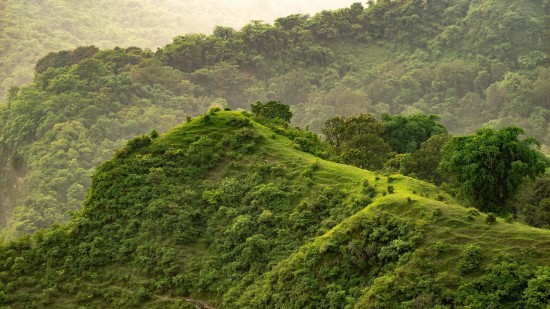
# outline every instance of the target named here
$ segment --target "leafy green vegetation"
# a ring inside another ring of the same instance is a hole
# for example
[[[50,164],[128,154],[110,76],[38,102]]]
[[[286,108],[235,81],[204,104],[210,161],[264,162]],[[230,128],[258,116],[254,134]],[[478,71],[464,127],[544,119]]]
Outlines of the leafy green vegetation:
[[[548,63],[548,43],[550,32],[546,26],[549,9],[548,2],[539,0],[505,1],[488,0],[480,1],[429,1],[377,1],[364,8],[358,3],[346,9],[323,12],[312,17],[293,15],[276,20],[273,25],[254,22],[237,31],[220,28],[209,36],[181,36],[157,52],[157,57],[164,63],[184,72],[190,72],[193,82],[201,85],[210,94],[223,97],[234,107],[248,107],[248,102],[278,100],[291,105],[295,124],[319,132],[327,119],[335,115],[348,116],[368,112],[380,117],[383,113],[438,115],[451,133],[471,133],[484,124],[499,127],[515,124],[545,144],[549,144],[547,115]]]
[[[297,14],[277,19],[273,25],[254,20],[240,30],[219,26],[210,34],[181,35],[155,52],[137,47],[104,49],[88,46],[44,55],[36,64],[33,83],[11,88],[0,111],[0,267],[0,307],[198,307],[249,308],[282,307],[329,308],[545,308],[550,301],[550,230],[550,214],[550,182],[536,140],[522,137],[523,130],[509,125],[515,122],[548,146],[549,31],[547,23],[550,6],[547,0],[500,1],[492,0],[396,1],[382,0],[309,16]],[[128,1],[119,11],[158,3]],[[29,13],[38,6],[47,8],[59,1],[29,3]],[[8,14],[25,6],[0,3]],[[17,38],[8,17],[3,19],[10,37]],[[93,12],[103,1],[83,6]],[[249,108],[253,113],[229,108]]]
[[[477,213],[472,219],[467,219],[469,211],[434,185],[400,175],[384,177],[369,171],[324,160],[296,149],[294,141],[253,120],[254,116],[246,112],[222,111],[217,107],[160,135],[153,133],[132,138],[114,157],[97,168],[83,208],[66,225],[58,226],[0,245],[0,304],[8,306],[89,306],[100,307],[139,306],[146,307],[191,306],[202,303],[226,308],[295,306],[304,307],[366,307],[391,308],[399,305],[419,307],[478,305],[543,307],[549,296],[546,289],[550,247],[550,231],[498,220],[493,224],[484,223],[486,215]],[[393,194],[384,193],[391,185]]]
[[[520,140],[519,136],[524,133],[522,129],[515,127],[508,127],[497,131],[490,129],[481,129],[472,135],[454,138],[449,142],[441,164],[443,169],[447,171],[454,178],[466,197],[479,209],[483,211],[504,212],[502,208],[517,189],[525,177],[529,177],[533,179],[538,175],[543,173],[547,165],[541,154],[531,147],[539,142],[529,138]]]
[[[506,1],[449,1],[435,3],[416,1],[378,1],[309,16],[297,14],[277,19],[272,25],[255,20],[238,31],[224,26],[216,27],[211,35],[193,34],[179,36],[155,53],[137,48],[119,48],[100,50],[94,47],[80,47],[74,50],[48,54],[37,62],[34,82],[30,86],[10,88],[5,106],[0,107],[0,225],[4,239],[69,220],[69,212],[80,208],[94,167],[107,158],[128,138],[155,130],[161,132],[189,117],[199,115],[211,105],[248,108],[251,102],[281,101],[290,105],[292,125],[270,123],[269,128],[292,139],[295,147],[323,157],[367,168],[404,173],[440,184],[450,181],[436,169],[443,139],[423,148],[423,153],[408,153],[419,148],[426,139],[444,131],[431,115],[439,115],[441,122],[451,134],[469,133],[484,125],[498,128],[517,124],[542,143],[545,151],[548,140],[547,90],[549,86],[548,52],[549,30],[545,27],[549,8],[547,1],[538,0]],[[31,17],[39,8],[50,10],[57,2],[60,16],[72,16],[61,40],[81,45],[89,39],[100,47],[112,45],[94,35],[97,23],[105,25],[113,35],[129,42],[136,37],[138,26],[122,32],[115,30],[122,21],[113,17],[120,10],[134,12],[125,20],[154,27],[155,38],[160,40],[165,35],[156,30],[157,22],[176,15],[176,9],[151,23],[147,14],[183,4],[130,1],[111,6],[107,0],[76,7],[65,1],[44,1],[23,6],[10,2],[3,5],[7,20],[18,20],[3,33],[12,34],[3,48],[37,40],[17,40],[22,32],[36,33],[36,29],[49,29],[58,23]],[[379,118],[386,126],[385,135],[359,136],[336,148],[336,155],[327,150],[312,132],[320,132],[328,119],[337,115],[348,117],[368,113]],[[17,47],[26,51],[16,57],[24,62],[30,52],[47,53],[45,49]],[[545,223],[545,212],[527,211],[542,219],[527,221],[542,227]],[[92,23],[89,18],[106,7],[116,8]],[[424,154],[430,154],[431,163],[418,161]],[[404,141],[412,129],[416,138]],[[221,6],[210,11],[227,13]],[[309,131],[293,130],[295,124]],[[399,130],[389,133],[394,123]],[[192,12],[198,3],[189,3]],[[86,14],[70,13],[82,9]],[[23,21],[26,27],[16,27]],[[8,77],[3,82],[13,84]],[[78,35],[79,39],[66,39]]]
[[[6,99],[12,86],[20,86],[32,81],[34,67],[38,59],[48,53],[93,44],[101,48],[106,48],[138,46],[145,48],[156,48],[164,45],[177,35],[185,33],[204,32],[210,33],[216,26],[228,26],[240,28],[252,19],[271,21],[277,17],[299,12],[305,13],[318,11],[324,8],[335,8],[350,4],[354,1],[326,0],[322,3],[312,0],[293,1],[285,0],[277,1],[277,5],[262,3],[252,0],[245,0],[238,2],[222,2],[214,0],[190,0],[185,2],[174,0],[99,0],[80,3],[69,0],[30,0],[23,3],[18,1],[0,0],[0,22],[2,29],[0,33],[0,101]]]
[[[0,175],[1,182],[0,191],[0,225],[6,238],[31,233],[40,228],[67,221],[71,212],[81,207],[95,167],[113,155],[115,149],[123,145],[124,141],[136,135],[148,133],[154,128],[161,132],[183,121],[186,116],[199,115],[216,99],[207,97],[196,97],[191,90],[177,81],[178,72],[155,61],[151,52],[133,48],[100,51],[92,47],[82,47],[72,51],[46,55],[39,63],[40,68],[35,77],[35,82],[14,92],[9,98],[6,106],[0,107]]]

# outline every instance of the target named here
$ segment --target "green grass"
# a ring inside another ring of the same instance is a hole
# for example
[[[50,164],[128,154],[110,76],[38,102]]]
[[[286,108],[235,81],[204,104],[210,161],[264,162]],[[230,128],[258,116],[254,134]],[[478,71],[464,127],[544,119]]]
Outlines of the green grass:
[[[252,239],[250,235],[225,249],[219,257],[215,243],[228,243],[235,220],[223,221],[232,213],[250,218],[256,226],[263,210],[248,201],[238,205],[224,204],[213,208],[203,203],[198,209],[208,213],[203,220],[213,216],[226,232],[217,236],[207,236],[205,230],[191,243],[179,244],[169,230],[161,235],[154,229],[163,222],[147,218],[147,204],[139,200],[128,209],[113,208],[121,218],[95,208],[113,202],[107,199],[98,204],[92,200],[84,209],[78,220],[88,220],[87,216],[109,216],[107,226],[98,226],[87,232],[104,238],[112,238],[110,223],[122,222],[122,227],[132,221],[132,216],[148,222],[129,238],[137,246],[147,245],[155,253],[145,253],[144,257],[163,260],[155,255],[173,249],[173,258],[162,264],[160,274],[141,270],[140,253],[134,252],[127,261],[119,261],[96,268],[77,279],[63,268],[50,269],[49,274],[60,274],[57,283],[63,287],[48,297],[42,295],[47,287],[43,285],[25,285],[25,277],[17,279],[17,293],[53,306],[66,307],[85,304],[98,307],[112,305],[119,301],[130,301],[146,307],[163,307],[180,304],[193,306],[203,301],[219,306],[240,307],[318,306],[322,301],[314,298],[317,293],[327,293],[327,301],[373,306],[377,293],[392,291],[391,287],[410,277],[442,276],[452,282],[445,286],[451,290],[485,274],[495,258],[504,254],[515,256],[532,267],[550,265],[550,231],[507,222],[499,217],[494,224],[485,223],[486,213],[468,218],[471,211],[434,185],[401,175],[382,175],[354,167],[324,160],[296,149],[292,140],[252,121],[250,127],[259,137],[251,152],[242,153],[230,147],[223,149],[224,154],[199,178],[190,180],[193,184],[171,178],[172,190],[158,192],[155,198],[171,203],[162,220],[169,220],[181,210],[194,207],[174,198],[182,190],[217,189],[223,179],[230,177],[244,182],[262,166],[278,167],[284,172],[282,178],[267,174],[258,188],[265,184],[278,186],[289,192],[287,209],[270,209],[274,226],[254,232],[266,236],[270,250],[266,264],[238,266],[240,255],[251,247],[238,248]],[[110,173],[149,173],[148,167],[141,171],[139,167],[148,160],[167,151],[186,151],[191,143],[205,137],[218,141],[234,135],[240,128],[226,124],[231,117],[243,117],[240,112],[219,111],[209,113],[209,122],[202,116],[180,125],[152,140],[151,145],[138,149],[126,158],[113,159],[118,165],[102,177],[109,177]],[[343,200],[332,209],[323,210],[323,203],[309,215],[316,216],[318,211],[328,211],[328,217],[314,222],[316,230],[305,234],[296,242],[298,236],[290,235],[293,217],[303,215],[303,203],[313,204],[323,189],[337,188]],[[393,253],[392,240],[371,243],[391,253],[389,261],[372,256],[363,261],[369,265],[355,264],[350,248],[379,232],[395,233],[396,244],[404,247]],[[471,273],[461,275],[458,265],[466,245],[478,245],[481,250],[481,265]],[[188,280],[180,289],[162,289],[175,275],[183,275]],[[64,241],[82,246],[78,238],[78,224],[72,223]],[[389,223],[377,222],[385,218],[398,222],[399,229],[383,232]],[[102,291],[88,301],[76,300],[78,292],[93,294]],[[139,195],[153,188],[128,188]],[[205,280],[211,277],[216,278],[214,282],[196,285],[196,281]],[[131,199],[134,193],[122,192],[120,198]],[[376,193],[371,199],[365,190],[373,187]],[[138,291],[147,291],[150,295],[141,300]],[[161,272],[172,267],[179,273]],[[339,294],[330,294],[335,287],[340,287]],[[222,206],[227,210],[226,215],[218,211]],[[201,200],[201,190],[193,198]],[[372,226],[371,234],[361,235]],[[163,162],[168,173],[170,162]],[[26,303],[17,301],[15,308]],[[338,300],[342,292],[347,298]],[[279,238],[289,243],[278,243]]]
[[[550,264],[550,231],[531,227],[518,223],[507,223],[503,218],[498,218],[496,224],[487,224],[485,220],[486,214],[481,214],[472,221],[468,220],[468,209],[460,205],[450,196],[434,185],[401,175],[384,176],[362,169],[321,159],[293,148],[293,142],[285,136],[277,134],[275,139],[271,138],[273,133],[269,128],[257,123],[253,123],[254,130],[264,137],[261,148],[255,156],[265,156],[266,161],[283,165],[294,171],[298,171],[311,164],[318,164],[319,168],[314,173],[313,181],[318,184],[341,187],[351,191],[356,190],[361,182],[365,179],[379,191],[386,191],[389,184],[395,188],[394,193],[383,196],[379,193],[372,204],[342,223],[335,227],[321,238],[325,238],[357,216],[362,216],[368,213],[386,211],[401,217],[412,219],[429,220],[436,209],[441,209],[443,218],[428,225],[429,232],[422,247],[429,248],[438,241],[451,244],[452,251],[467,244],[475,244],[482,247],[486,262],[502,253],[516,253],[519,249],[532,250],[543,258],[532,259],[539,265]],[[229,115],[236,115],[240,113],[223,111],[211,115],[212,125],[201,124],[198,118],[187,124],[182,125],[164,134],[159,141],[174,146],[185,137],[192,134],[220,136],[230,131],[224,124]],[[439,264],[447,266],[439,268],[440,271],[451,271],[458,256],[449,254]],[[300,178],[296,178],[291,181],[298,182]],[[374,179],[378,176],[379,180]]]
[[[271,138],[274,133],[268,128],[254,121],[253,128],[264,137],[260,150],[253,156],[265,156],[266,161],[283,165],[294,171],[302,170],[305,165],[318,164],[319,168],[314,173],[314,181],[319,184],[330,186],[335,185],[351,190],[357,189],[360,183],[365,179],[379,190],[384,191],[389,184],[395,188],[395,192],[384,196],[378,195],[374,203],[359,213],[377,211],[388,211],[396,215],[412,218],[427,219],[435,209],[442,209],[444,218],[432,224],[433,232],[428,234],[427,245],[436,240],[452,242],[453,238],[459,239],[471,239],[472,243],[486,246],[488,257],[492,257],[499,253],[517,249],[517,246],[535,247],[545,258],[541,262],[550,262],[550,231],[531,227],[518,223],[507,223],[503,218],[498,218],[496,224],[487,224],[485,220],[486,214],[481,214],[472,221],[467,220],[468,209],[461,205],[450,196],[435,185],[398,174],[386,176],[362,169],[321,159],[313,155],[294,149],[292,141],[284,136],[277,134],[275,139]],[[231,129],[224,125],[229,115],[239,115],[241,112],[229,111],[220,111],[211,115],[212,124],[202,124],[199,117],[189,123],[185,123],[162,135],[157,142],[174,147],[181,146],[181,141],[192,135],[203,135],[221,136],[230,133]],[[412,204],[407,203],[408,198],[412,200]],[[245,165],[247,158],[243,158]]]

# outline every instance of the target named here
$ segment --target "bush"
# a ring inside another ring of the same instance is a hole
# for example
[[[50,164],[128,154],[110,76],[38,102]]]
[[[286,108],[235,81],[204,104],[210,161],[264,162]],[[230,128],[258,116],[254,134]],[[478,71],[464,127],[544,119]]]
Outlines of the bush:
[[[470,273],[479,267],[481,263],[482,258],[481,253],[481,247],[474,245],[470,244],[465,247],[462,253],[458,265],[460,273],[464,275]]]
[[[486,218],[485,221],[485,222],[489,224],[493,224],[496,223],[496,218],[495,214],[491,213],[489,213]]]
[[[438,255],[442,254],[448,251],[450,247],[450,245],[446,243],[444,243],[440,241],[437,241],[433,246],[433,247],[436,251]]]
[[[238,127],[240,128],[247,127],[251,126],[251,122],[250,119],[243,116],[230,116],[226,123],[229,125]]]
[[[547,308],[548,304],[550,301],[550,267],[539,267],[537,270],[536,277],[528,281],[528,285],[523,294],[523,299],[525,304],[525,308]]]
[[[123,158],[127,157],[135,151],[150,145],[152,141],[150,136],[146,135],[141,135],[143,136],[138,136],[128,141],[126,146],[122,149],[118,150],[115,156],[118,158]]]
[[[473,208],[469,208],[468,211],[467,215],[467,219],[470,221],[474,221],[475,219],[475,217],[479,216],[479,211],[477,209]]]
[[[437,208],[433,211],[432,216],[435,219],[439,219],[443,217],[443,212],[441,208]]]
[[[231,136],[226,136],[223,142],[227,144],[236,150],[240,150],[245,153],[249,153],[253,152],[257,140],[261,138],[261,136],[251,129],[247,128],[242,128],[238,130]]]

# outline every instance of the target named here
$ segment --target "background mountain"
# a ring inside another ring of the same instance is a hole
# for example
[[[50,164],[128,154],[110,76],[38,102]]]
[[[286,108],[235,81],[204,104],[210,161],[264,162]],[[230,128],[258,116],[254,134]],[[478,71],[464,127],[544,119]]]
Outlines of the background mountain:
[[[248,0],[233,1],[227,0],[188,0],[184,1],[164,0],[104,0],[79,2],[67,0],[36,0],[26,1],[0,0],[0,100],[4,100],[10,87],[24,85],[32,80],[34,66],[37,60],[49,52],[70,49],[85,45],[94,45],[103,48],[138,46],[144,48],[155,48],[165,45],[175,36],[186,33],[210,33],[214,27],[220,25],[239,28],[253,19],[271,21],[278,17],[293,13],[314,13],[323,9],[332,9],[351,4],[354,1],[326,0],[321,2],[312,0],[298,1],[281,0],[276,2],[270,1]]]
[[[285,307],[318,308],[431,308],[474,307],[545,308],[549,297],[550,231],[496,219],[460,205],[434,185],[400,175],[383,176],[369,171],[324,160],[296,149],[297,137],[314,142],[315,138],[306,132],[277,125],[275,131],[259,123],[249,113],[213,110],[159,136],[155,133],[134,138],[110,160],[98,167],[83,208],[70,222],[0,246],[0,304],[15,307],[73,307],[77,306],[108,307],[248,308]]]
[[[254,21],[238,31],[227,27],[216,27],[211,35],[193,34],[178,37],[155,53],[137,48],[119,48],[103,50],[87,47],[46,55],[37,62],[33,84],[10,90],[6,104],[0,109],[1,211],[0,222],[7,237],[24,234],[68,220],[71,211],[79,209],[95,166],[109,157],[126,139],[156,129],[161,132],[191,116],[199,115],[213,103],[224,106],[249,108],[250,102],[280,100],[291,105],[294,124],[319,132],[325,120],[336,114],[345,116],[368,112],[379,116],[384,113],[409,114],[420,112],[439,115],[449,132],[456,134],[468,133],[483,125],[496,126],[518,124],[545,144],[550,144],[548,132],[550,75],[549,62],[549,4],[547,0],[490,1],[462,1],[379,1],[366,8],[358,3],[348,8],[323,12],[311,17],[297,14],[277,19],[273,25]]]

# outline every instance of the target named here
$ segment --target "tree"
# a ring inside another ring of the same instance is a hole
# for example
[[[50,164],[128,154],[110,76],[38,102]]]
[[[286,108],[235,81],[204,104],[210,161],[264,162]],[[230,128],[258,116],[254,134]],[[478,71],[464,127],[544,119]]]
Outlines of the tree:
[[[419,149],[413,153],[407,156],[403,163],[403,173],[406,175],[414,173],[418,178],[440,185],[446,178],[439,169],[439,165],[441,161],[442,155],[441,150],[452,137],[446,134],[438,134],[440,135],[435,135],[423,143]]]
[[[547,174],[538,178],[534,181],[527,181],[523,184],[521,186],[517,193],[511,201],[511,207],[515,213],[521,220],[530,225],[541,228],[545,227],[550,228],[550,176]]]
[[[359,114],[361,115],[346,117],[336,116],[332,117],[325,121],[325,126],[321,130],[329,144],[336,148],[338,148],[345,143],[350,141],[359,135],[373,134],[380,137],[384,130],[383,124],[370,114]]]
[[[262,117],[266,119],[274,119],[278,118],[288,123],[291,119],[293,115],[291,111],[289,106],[284,104],[279,101],[270,101],[266,103],[258,102],[251,104],[251,109],[254,114],[259,117]]]
[[[378,136],[371,133],[361,135],[357,135],[351,140],[343,144],[342,149],[342,161],[347,164],[350,164],[362,168],[373,170],[380,170],[388,158],[388,155],[391,150],[389,146]]]
[[[407,116],[399,115],[391,116],[387,114],[383,114],[382,119],[385,129],[383,137],[387,144],[390,145],[393,150],[399,153],[410,153],[416,151],[424,141],[428,140],[432,135],[448,133],[445,127],[437,122],[439,118],[435,115],[430,115],[418,114]]]
[[[341,158],[344,163],[368,169],[381,169],[388,156],[391,149],[384,141],[381,136],[384,131],[383,124],[370,114],[360,114],[362,115],[346,117],[335,116],[327,120],[322,131],[328,143],[332,145]]]
[[[508,200],[516,191],[526,176],[534,178],[544,172],[546,165],[542,155],[534,146],[540,147],[539,142],[532,138],[520,140],[519,136],[524,133],[523,129],[514,126],[496,130],[489,128],[479,129],[475,134],[453,138],[444,149],[444,155],[441,165],[442,169],[450,174],[459,185],[463,194],[474,206],[483,211],[487,211],[501,213],[505,212],[505,205]]]

